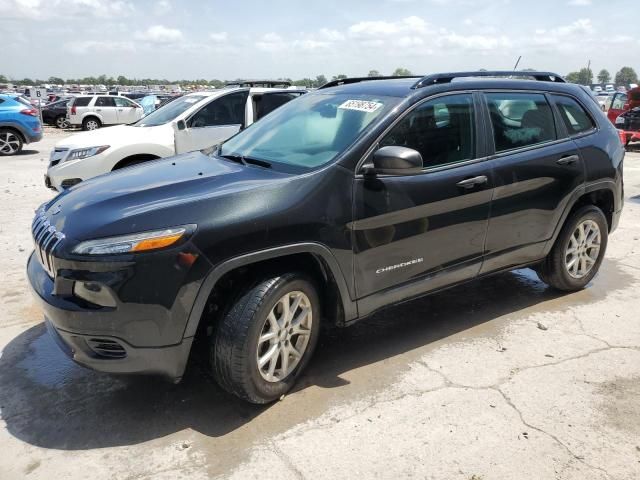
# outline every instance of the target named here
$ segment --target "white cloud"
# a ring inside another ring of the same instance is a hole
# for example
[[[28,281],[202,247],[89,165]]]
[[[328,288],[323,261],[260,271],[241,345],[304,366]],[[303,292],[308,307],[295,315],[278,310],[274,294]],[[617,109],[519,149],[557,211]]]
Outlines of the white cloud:
[[[183,39],[183,35],[181,31],[174,28],[169,28],[162,25],[153,25],[143,32],[138,32],[135,36],[136,39],[153,43],[164,44],[168,44],[180,41]]]
[[[7,19],[18,19],[47,20],[55,18],[87,17],[102,18],[109,18],[134,12],[135,8],[129,0],[52,0],[48,1],[38,0],[0,0],[0,20]]]
[[[570,0],[568,3],[568,5],[573,6],[591,6],[592,4],[592,0]]]
[[[160,16],[165,15],[171,12],[172,11],[172,7],[171,3],[167,0],[161,0],[157,2],[156,2],[154,6],[154,12],[155,14]]]
[[[354,38],[369,38],[395,35],[399,34],[424,33],[427,31],[427,23],[419,17],[415,16],[411,16],[396,22],[382,21],[365,21],[357,23],[349,27],[348,31],[350,36]]]
[[[216,43],[223,43],[227,42],[228,38],[228,32],[213,32],[215,33],[210,33],[209,36],[210,40],[211,40]]]
[[[82,55],[87,53],[98,54],[108,52],[131,52],[135,51],[134,43],[127,41],[87,40],[85,41],[75,41],[64,44],[64,48],[69,52]]]

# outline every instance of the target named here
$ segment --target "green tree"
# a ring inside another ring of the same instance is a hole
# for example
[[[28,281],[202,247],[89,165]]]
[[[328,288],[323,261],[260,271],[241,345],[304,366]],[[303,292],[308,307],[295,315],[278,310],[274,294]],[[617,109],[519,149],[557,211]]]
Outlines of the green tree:
[[[598,82],[602,84],[606,84],[610,82],[611,80],[611,75],[608,70],[604,69],[602,69],[598,74],[597,76]]]
[[[392,75],[395,76],[411,76],[412,74],[412,72],[406,68],[398,67],[393,73]]]
[[[621,68],[619,72],[616,73],[615,80],[616,85],[621,86],[626,86],[632,83],[637,84],[638,82],[638,76],[634,69],[626,66]]]
[[[127,78],[122,75],[121,75],[117,77],[116,81],[118,85],[125,86],[130,84],[130,82]]]
[[[367,76],[370,77],[377,77],[381,76],[380,72],[377,70],[370,70]]]
[[[333,76],[332,79],[332,81],[340,80],[348,78],[347,75],[343,74],[338,74],[337,76]]]
[[[591,69],[583,68],[577,72],[571,72],[566,76],[566,80],[571,83],[574,83],[582,85],[590,85],[593,80],[593,73]]]
[[[65,80],[59,77],[51,76],[50,76],[47,81],[46,83],[54,84],[57,85],[61,85],[65,84]]]
[[[314,87],[320,87],[325,84],[327,83],[327,78],[324,76],[326,75],[317,75],[314,83]]]
[[[0,83],[8,83],[8,80],[6,76],[2,75],[0,75]]]

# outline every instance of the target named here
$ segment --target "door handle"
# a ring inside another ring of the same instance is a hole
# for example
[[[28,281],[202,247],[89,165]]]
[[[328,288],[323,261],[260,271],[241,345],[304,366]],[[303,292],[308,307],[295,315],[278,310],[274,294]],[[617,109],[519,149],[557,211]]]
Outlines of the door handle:
[[[580,157],[577,155],[570,155],[568,156],[564,156],[555,162],[559,165],[570,165],[575,163],[579,161]]]
[[[96,109],[96,111],[100,112],[101,111],[103,110],[101,109]]]
[[[473,188],[478,185],[486,184],[488,180],[487,176],[479,176],[471,178],[466,179],[461,181],[456,184],[457,186],[462,188],[469,189]]]

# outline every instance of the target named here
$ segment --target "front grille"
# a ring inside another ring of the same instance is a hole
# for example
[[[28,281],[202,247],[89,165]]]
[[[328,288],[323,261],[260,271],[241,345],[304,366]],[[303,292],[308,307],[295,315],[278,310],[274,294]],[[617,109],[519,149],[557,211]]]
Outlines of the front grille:
[[[55,227],[51,225],[46,216],[44,208],[40,208],[36,213],[32,226],[32,234],[35,246],[35,252],[43,267],[52,278],[55,276],[55,269],[53,261],[53,254],[60,243],[66,236],[62,233],[57,231]]]
[[[91,338],[86,341],[90,349],[99,356],[104,357],[117,359],[120,358],[124,358],[127,356],[126,351],[123,346],[116,341],[111,339],[97,338]]]

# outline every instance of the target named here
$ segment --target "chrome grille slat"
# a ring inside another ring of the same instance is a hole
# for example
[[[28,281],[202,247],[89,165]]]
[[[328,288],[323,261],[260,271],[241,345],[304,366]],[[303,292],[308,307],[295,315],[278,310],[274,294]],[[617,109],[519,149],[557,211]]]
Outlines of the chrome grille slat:
[[[66,237],[63,233],[57,231],[55,227],[50,223],[46,216],[44,207],[36,211],[36,217],[32,223],[32,234],[35,246],[35,250],[40,262],[49,275],[53,278],[55,274],[53,255],[60,242]]]

